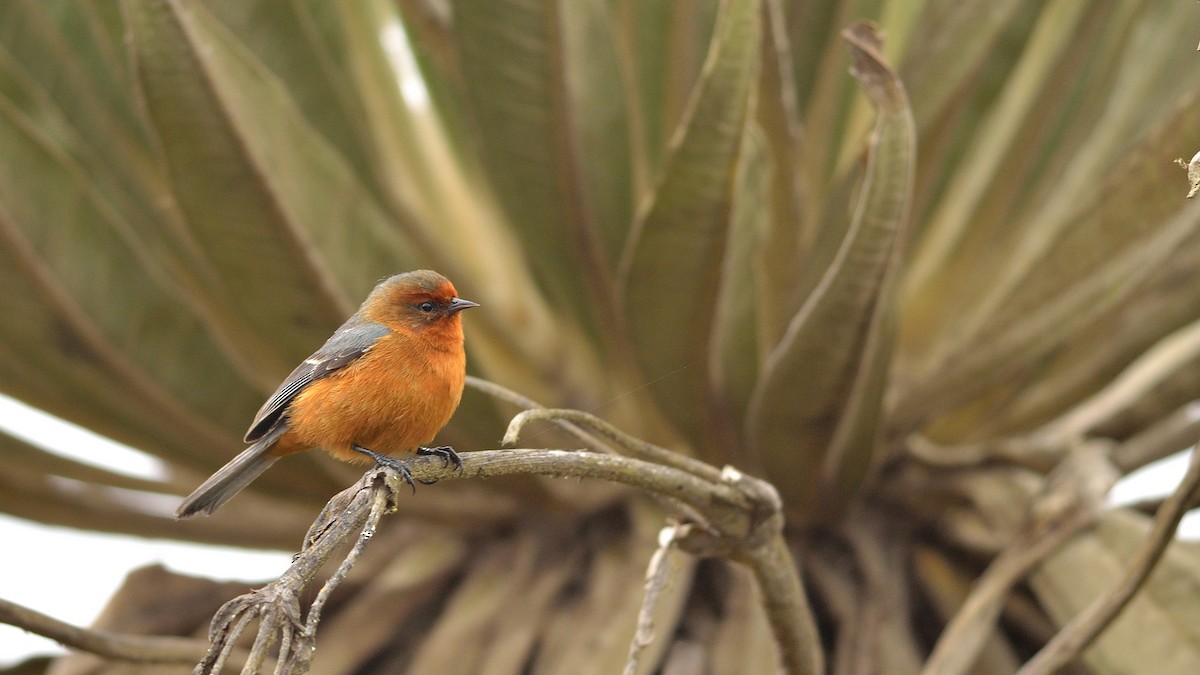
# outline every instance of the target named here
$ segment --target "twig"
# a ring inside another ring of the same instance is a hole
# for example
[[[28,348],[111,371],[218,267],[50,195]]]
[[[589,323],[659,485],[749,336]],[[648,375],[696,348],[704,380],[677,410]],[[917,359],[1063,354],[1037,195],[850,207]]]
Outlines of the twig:
[[[691,471],[624,456],[568,450],[505,449],[463,454],[461,472],[437,458],[418,455],[405,461],[413,478],[422,482],[472,477],[490,477],[537,473],[545,476],[595,478],[628,485],[685,506],[682,513],[699,519],[678,532],[677,544],[696,555],[722,555],[749,567],[760,585],[764,604],[788,674],[813,675],[821,672],[823,655],[804,590],[782,534],[782,508],[778,492],[768,484],[725,466],[724,470]],[[374,468],[349,489],[331,499],[305,538],[304,546],[280,579],[223,605],[212,621],[209,649],[192,673],[218,674],[231,656],[246,666],[243,673],[258,673],[270,660],[270,650],[278,643],[282,647],[274,668],[276,674],[300,674],[308,671],[316,642],[316,628],[325,600],[349,571],[391,501],[408,491],[408,485],[392,468]],[[77,628],[0,600],[0,619],[102,656],[145,662],[194,662],[204,647],[193,640],[174,638],[134,638]],[[301,621],[300,597],[335,552],[355,537],[359,540],[308,610],[307,621]],[[233,649],[237,639],[257,619],[259,631],[250,653]],[[653,597],[646,602],[653,609]]]
[[[311,638],[315,633],[324,606],[331,594],[333,589],[342,581],[360,556],[366,544],[373,536],[382,517],[388,508],[389,496],[385,490],[374,490],[373,495],[372,506],[366,522],[354,546],[336,571],[325,583],[310,607],[304,630],[305,635]]]
[[[78,627],[8,600],[0,599],[0,622],[52,639],[68,647],[108,658],[141,663],[195,663],[208,647],[204,642],[190,638],[120,634],[107,631]],[[244,659],[244,652],[238,656]]]
[[[210,634],[211,648],[193,672],[199,675],[220,673],[224,662],[224,653],[236,640],[253,619],[260,618],[259,636],[269,636],[256,641],[244,672],[257,673],[277,635],[289,646],[276,668],[276,673],[303,673],[307,671],[314,647],[315,635],[305,633],[300,617],[299,597],[338,548],[361,532],[378,486],[379,471],[372,469],[354,487],[354,494],[338,517],[329,516],[321,534],[306,536],[304,547],[281,577],[262,588],[227,602],[214,617]],[[331,502],[343,498],[339,493]]]
[[[658,546],[649,563],[644,584],[645,591],[641,608],[639,612],[636,630],[630,644],[629,652],[624,670],[624,675],[635,675],[638,669],[641,652],[654,641],[654,613],[660,596],[667,583],[670,567],[668,555],[671,549],[675,547],[680,537],[685,535],[690,526],[686,524],[672,523],[661,530],[658,539]]]
[[[244,631],[246,627],[254,617],[254,615],[246,613],[237,622],[231,632],[232,638],[227,640],[216,656],[215,663],[212,668],[212,672],[221,672],[236,643],[237,639]],[[201,672],[201,666],[197,666],[194,672]],[[247,661],[247,665],[249,665],[250,658],[248,656]]]
[[[259,673],[270,656],[270,652],[279,637],[290,644],[295,628],[286,621],[282,629],[275,628],[276,623],[273,619],[271,611],[268,609],[264,614],[261,625],[269,629],[260,629],[252,646],[249,660],[243,669],[243,673]],[[276,665],[276,672],[286,673],[290,670],[284,662]],[[247,623],[253,614],[248,613],[238,623],[244,625],[243,620]]]
[[[1071,621],[1019,671],[1017,675],[1048,675],[1063,667],[1079,654],[1101,634],[1132,598],[1149,576],[1170,543],[1193,495],[1200,489],[1200,450],[1193,447],[1188,469],[1179,486],[1163,504],[1155,517],[1152,531],[1134,557],[1122,578]]]
[[[629,451],[630,456],[664,465],[694,474],[706,480],[717,482],[722,478],[720,470],[710,465],[631,436],[592,414],[572,409],[536,409],[522,412],[512,419],[502,441],[502,445],[511,446],[516,443],[524,426],[533,421],[567,421],[590,428],[606,439]]]
[[[511,404],[525,410],[546,410],[545,406],[512,390],[485,379],[469,375],[466,378],[466,385],[488,395]],[[589,447],[608,452],[613,452],[611,448],[599,438],[567,420],[554,420],[555,424],[567,432],[586,443]]]
[[[273,675],[285,675],[289,666],[288,664],[295,659],[293,649],[293,636],[291,632],[287,632],[282,636],[279,654],[275,670],[273,671]]]
[[[737,559],[750,568],[759,586],[765,610],[786,672],[798,675],[817,675],[824,672],[824,659],[819,636],[814,619],[786,542],[781,534],[772,539],[767,546],[749,550]]]

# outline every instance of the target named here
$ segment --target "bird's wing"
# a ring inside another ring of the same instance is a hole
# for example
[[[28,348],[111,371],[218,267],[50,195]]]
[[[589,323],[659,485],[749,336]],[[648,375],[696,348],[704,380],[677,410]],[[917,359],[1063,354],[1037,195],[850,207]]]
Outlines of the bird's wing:
[[[382,337],[390,332],[387,327],[377,323],[359,320],[355,317],[338,329],[328,341],[311,356],[294,369],[259,410],[245,436],[246,443],[256,441],[270,431],[281,418],[288,404],[310,383],[349,364],[366,352]]]

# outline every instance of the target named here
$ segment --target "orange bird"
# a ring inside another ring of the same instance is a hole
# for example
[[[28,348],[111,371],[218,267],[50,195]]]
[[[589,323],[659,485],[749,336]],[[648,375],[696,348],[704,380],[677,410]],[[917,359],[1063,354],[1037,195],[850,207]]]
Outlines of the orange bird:
[[[244,438],[253,444],[210,477],[182,502],[175,514],[179,518],[212,513],[283,456],[318,447],[344,461],[361,462],[368,458],[397,468],[412,483],[405,466],[388,456],[405,452],[438,456],[461,467],[461,460],[451,447],[423,448],[448,421],[460,402],[465,376],[465,356],[460,311],[478,304],[461,298],[449,280],[434,271],[418,270],[390,277],[377,285],[359,308],[313,355],[297,366],[259,410]]]

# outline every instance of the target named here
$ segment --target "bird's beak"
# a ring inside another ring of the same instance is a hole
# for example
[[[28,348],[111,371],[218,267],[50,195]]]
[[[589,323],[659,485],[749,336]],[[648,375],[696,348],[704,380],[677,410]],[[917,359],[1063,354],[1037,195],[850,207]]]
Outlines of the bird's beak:
[[[459,311],[474,307],[478,307],[479,304],[471,301],[455,297],[448,305],[448,311],[451,313],[455,313]]]

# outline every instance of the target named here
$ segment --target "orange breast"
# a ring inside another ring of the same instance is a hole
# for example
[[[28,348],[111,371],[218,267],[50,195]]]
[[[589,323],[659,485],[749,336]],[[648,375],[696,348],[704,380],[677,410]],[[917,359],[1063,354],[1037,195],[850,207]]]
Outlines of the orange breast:
[[[339,459],[355,462],[370,461],[350,448],[355,444],[380,453],[391,455],[414,451],[420,445],[429,443],[449,420],[460,401],[465,378],[465,357],[460,340],[448,349],[437,349],[425,341],[409,336],[394,334],[383,338],[352,364],[310,384],[287,408],[289,431],[277,445],[277,454],[286,454],[320,446]]]

